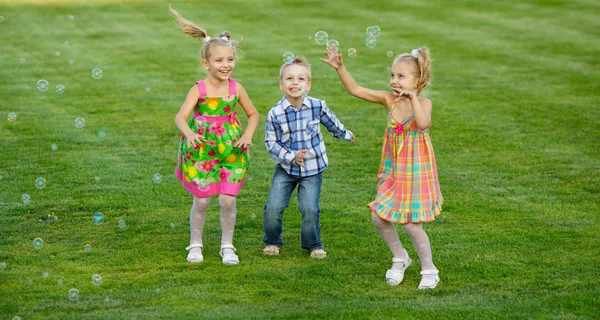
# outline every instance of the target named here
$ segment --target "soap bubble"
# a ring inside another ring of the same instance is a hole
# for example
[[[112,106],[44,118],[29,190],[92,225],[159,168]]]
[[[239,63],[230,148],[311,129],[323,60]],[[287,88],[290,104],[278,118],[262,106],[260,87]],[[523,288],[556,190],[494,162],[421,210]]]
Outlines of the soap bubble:
[[[29,279],[28,282],[29,285],[32,285],[33,284],[33,280],[31,279]]]
[[[388,57],[392,57],[393,55],[393,51],[392,50],[388,50],[386,54]]]
[[[95,212],[92,217],[93,219],[93,223],[97,225],[103,224],[104,222],[104,215],[100,212]]]
[[[65,90],[65,89],[64,85],[60,84],[56,86],[56,93],[59,94],[63,94]]]
[[[57,281],[57,285],[62,285],[63,283],[64,282],[60,279],[58,280]]]
[[[175,228],[175,224],[174,223],[170,223],[170,226],[173,230]]]
[[[43,278],[47,278],[49,274],[48,272],[44,272],[43,274]]]
[[[318,31],[315,35],[314,37],[317,44],[321,45],[325,45],[328,39],[328,35],[327,32],[323,31]]]
[[[30,196],[27,194],[23,194],[21,197],[23,202],[25,203],[29,203],[30,201]]]
[[[98,175],[97,177],[96,175],[95,180],[97,183],[100,182],[101,179]]]
[[[71,21],[75,20],[74,19],[74,17],[75,16],[71,15],[67,18]]]
[[[102,278],[101,275],[98,274],[94,274],[92,277],[92,282],[95,286],[99,286],[101,282]]]
[[[370,35],[365,39],[365,43],[368,48],[372,48],[376,47],[377,41],[377,40],[374,36]]]
[[[252,214],[251,217],[252,220],[255,220],[256,218],[256,214]]]
[[[339,42],[338,41],[334,39],[331,39],[326,42],[326,46],[330,52],[337,53],[338,51],[339,46]]]
[[[16,315],[11,319],[14,320],[21,320],[21,317],[17,315]]]
[[[123,229],[126,227],[126,222],[123,220],[119,220],[119,222],[118,223],[120,228]]]
[[[6,262],[2,261],[1,263],[0,261],[0,270],[2,270],[6,269]]]
[[[106,137],[104,136],[106,135],[104,130],[99,130],[98,133],[98,137],[102,138]]]
[[[26,59],[24,58],[20,58],[19,61],[22,65],[23,64],[26,62]]]
[[[75,63],[74,62],[74,59],[69,59],[68,63],[71,64]]]
[[[357,50],[354,48],[350,48],[348,51],[348,56],[351,57],[356,57],[357,53]]]
[[[91,253],[91,246],[90,244],[86,244],[84,247],[84,251],[89,253],[90,251]]]
[[[17,114],[15,112],[12,112],[8,113],[8,121],[11,122],[15,122],[17,118]]]
[[[47,80],[43,79],[37,82],[37,87],[38,91],[42,92],[46,92],[48,90],[49,84]]]
[[[67,46],[69,45],[69,41],[65,41],[64,43],[66,47]]]
[[[75,123],[76,127],[81,129],[82,128],[85,126],[85,120],[82,118],[77,118],[75,121]]]
[[[46,180],[44,178],[40,177],[35,180],[35,184],[38,189],[42,189],[46,187]]]
[[[162,175],[158,173],[157,173],[153,175],[153,182],[157,183],[161,183],[162,181]]]
[[[56,57],[60,56],[60,51],[55,51],[55,56],[58,56]]]
[[[99,68],[94,68],[92,71],[92,77],[95,79],[100,79],[102,77],[103,71]]]
[[[378,37],[380,34],[380,27],[378,26],[372,26],[367,28],[367,35],[375,37]]]
[[[0,23],[2,23],[4,21],[4,17],[2,16],[0,16]]]
[[[57,145],[56,144],[52,144],[51,146],[51,150],[54,151],[58,150],[57,149]]]
[[[42,249],[44,245],[44,241],[40,238],[35,238],[33,242],[34,249],[38,249],[36,250]]]
[[[78,300],[79,296],[80,293],[78,289],[74,288],[73,288],[68,291],[68,297],[71,301],[75,301]]]
[[[151,88],[150,87],[146,87],[145,91],[146,89],[146,92],[150,92],[151,90]]]
[[[104,299],[105,304],[106,303],[109,303],[110,301],[110,299],[107,295]]]
[[[294,62],[295,58],[293,53],[289,52],[285,52],[283,56],[283,61],[288,64],[292,64]]]

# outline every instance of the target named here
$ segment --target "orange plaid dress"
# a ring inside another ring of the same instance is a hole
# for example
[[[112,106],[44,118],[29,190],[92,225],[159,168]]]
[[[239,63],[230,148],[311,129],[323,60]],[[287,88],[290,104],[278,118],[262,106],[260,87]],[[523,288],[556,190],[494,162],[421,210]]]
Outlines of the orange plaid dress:
[[[432,222],[442,209],[443,200],[439,185],[436,164],[428,129],[419,130],[412,114],[400,123],[391,118],[391,109],[388,118],[388,123],[384,137],[382,152],[382,158],[378,174],[378,192],[375,200],[367,205],[372,211],[385,220],[402,224],[413,223]]]

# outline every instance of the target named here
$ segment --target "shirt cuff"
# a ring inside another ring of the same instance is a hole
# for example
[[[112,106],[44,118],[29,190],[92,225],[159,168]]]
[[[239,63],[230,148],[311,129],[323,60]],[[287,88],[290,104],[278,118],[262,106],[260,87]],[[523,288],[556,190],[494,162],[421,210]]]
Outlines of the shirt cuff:
[[[346,130],[346,132],[344,136],[344,140],[346,140],[351,141],[353,136],[353,134],[350,130]]]

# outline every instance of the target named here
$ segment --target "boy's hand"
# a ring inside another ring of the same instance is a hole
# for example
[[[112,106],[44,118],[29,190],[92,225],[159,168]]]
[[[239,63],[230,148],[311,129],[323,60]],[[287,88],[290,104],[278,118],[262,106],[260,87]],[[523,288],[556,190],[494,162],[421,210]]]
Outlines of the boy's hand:
[[[355,142],[355,138],[354,134],[352,134],[352,138],[350,142],[353,143]]]
[[[306,155],[307,149],[301,149],[296,155],[295,160],[296,164],[304,168],[306,168],[303,163]]]
[[[330,51],[329,47],[328,46],[325,52],[326,56],[327,54],[327,59],[325,59],[321,58],[320,60],[328,64],[336,70],[337,70],[343,66],[342,54],[335,52]]]

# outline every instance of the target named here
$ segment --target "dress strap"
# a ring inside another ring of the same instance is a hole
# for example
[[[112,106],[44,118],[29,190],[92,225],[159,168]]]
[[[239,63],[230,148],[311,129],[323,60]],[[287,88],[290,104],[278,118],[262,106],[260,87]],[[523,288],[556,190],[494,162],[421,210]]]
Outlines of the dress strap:
[[[198,86],[200,92],[200,96],[202,97],[207,96],[206,92],[206,88],[203,80],[199,80],[201,81],[197,81],[196,83]]]
[[[232,96],[236,95],[236,83],[235,79],[231,78],[229,78],[229,90],[230,96]]]

